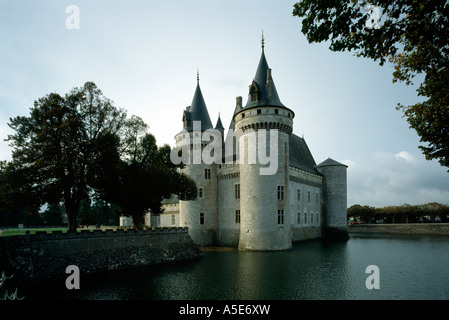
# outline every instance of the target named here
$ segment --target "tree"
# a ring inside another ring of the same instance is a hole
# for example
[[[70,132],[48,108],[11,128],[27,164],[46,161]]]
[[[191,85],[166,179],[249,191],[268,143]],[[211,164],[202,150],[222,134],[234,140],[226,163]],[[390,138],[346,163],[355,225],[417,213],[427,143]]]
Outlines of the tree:
[[[43,213],[43,219],[45,223],[46,224],[50,226],[59,226],[63,224],[62,217],[64,211],[63,207],[58,203],[51,203]]]
[[[72,89],[64,98],[55,92],[35,101],[29,116],[19,116],[10,120],[9,125],[16,133],[7,137],[13,150],[11,164],[14,168],[13,172],[21,178],[20,183],[15,182],[20,190],[15,194],[24,195],[34,195],[33,201],[38,204],[63,202],[68,218],[68,232],[76,232],[76,218],[78,214],[82,199],[86,197],[88,192],[88,176],[89,168],[94,165],[101,137],[107,134],[116,134],[122,127],[126,118],[126,113],[122,110],[116,108],[111,100],[107,99],[93,82],[86,82],[83,87]]]
[[[29,183],[28,170],[17,170],[15,163],[3,161],[0,164],[0,225],[7,226],[16,226],[19,224],[42,224],[40,219],[39,212],[38,195],[34,193]]]
[[[428,144],[420,147],[427,160],[437,159],[442,166],[449,167],[449,73],[448,69],[449,55],[449,4],[442,0],[397,0],[393,1],[381,0],[366,1],[362,0],[345,0],[341,1],[321,0],[302,0],[294,5],[293,15],[302,18],[302,31],[310,43],[317,42],[330,41],[330,51],[355,51],[357,56],[372,59],[382,65],[388,61],[394,64],[393,82],[401,81],[409,85],[417,75],[424,74],[424,79],[417,90],[418,95],[427,100],[408,106],[398,103],[397,109],[402,111],[410,126],[420,137],[420,141]]]
[[[175,194],[182,200],[192,200],[196,198],[197,189],[194,181],[178,171],[180,167],[173,164],[170,159],[170,148],[167,144],[159,148],[153,135],[147,132],[148,126],[141,118],[134,116],[127,120],[120,135],[121,139],[117,136],[111,135],[104,135],[101,142],[102,148],[96,159],[97,166],[89,173],[92,180],[91,184],[103,200],[117,205],[120,209],[120,213],[125,216],[132,216],[134,228],[139,229],[143,227],[145,214],[149,209],[155,216],[162,213],[162,200]]]

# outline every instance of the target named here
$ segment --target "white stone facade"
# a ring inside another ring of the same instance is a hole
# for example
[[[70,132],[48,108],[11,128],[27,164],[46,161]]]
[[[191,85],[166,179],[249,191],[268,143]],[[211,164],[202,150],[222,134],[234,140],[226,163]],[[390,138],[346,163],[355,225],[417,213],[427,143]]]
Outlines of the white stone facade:
[[[188,227],[190,236],[198,245],[205,246],[216,245],[237,247],[241,250],[287,250],[297,241],[321,238],[323,228],[327,226],[346,230],[346,166],[330,159],[317,166],[303,138],[293,135],[293,126],[294,112],[280,102],[263,50],[262,56],[253,82],[250,87],[247,106],[243,107],[241,97],[237,97],[237,101],[233,117],[228,132],[234,134],[240,153],[233,150],[231,159],[224,148],[214,163],[199,161],[196,157],[208,148],[208,144],[200,139],[198,135],[213,129],[199,85],[199,79],[192,106],[185,108],[183,119],[184,129],[175,136],[177,148],[184,148],[183,155],[188,155],[188,162],[183,170],[196,182],[198,189],[198,198],[193,201],[169,201],[164,205],[165,210],[158,221],[151,220],[152,225],[167,227],[173,226]],[[214,141],[229,142],[222,136],[224,131],[219,117],[214,133]],[[201,121],[201,128],[197,132],[191,128],[195,121]],[[249,154],[258,154],[256,162],[251,162]],[[270,156],[270,163],[261,161],[261,156]],[[267,136],[259,136],[262,131]],[[274,171],[270,166],[275,164]]]

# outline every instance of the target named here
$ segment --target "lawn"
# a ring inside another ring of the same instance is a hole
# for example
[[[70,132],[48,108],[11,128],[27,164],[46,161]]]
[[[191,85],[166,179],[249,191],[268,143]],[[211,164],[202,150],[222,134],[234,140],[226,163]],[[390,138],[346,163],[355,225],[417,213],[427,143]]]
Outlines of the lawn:
[[[31,235],[32,234],[36,233],[36,231],[48,231],[46,232],[58,231],[67,232],[67,228],[61,227],[63,228],[33,228],[29,229],[25,228],[21,229],[16,228],[12,229],[8,229],[0,230],[0,237],[10,236],[19,235],[25,235],[26,231],[30,231]]]

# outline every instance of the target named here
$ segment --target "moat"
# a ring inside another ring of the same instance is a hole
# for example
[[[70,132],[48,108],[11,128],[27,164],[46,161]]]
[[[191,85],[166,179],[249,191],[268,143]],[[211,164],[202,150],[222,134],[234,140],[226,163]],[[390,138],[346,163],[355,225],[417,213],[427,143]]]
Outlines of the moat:
[[[279,252],[243,252],[232,249],[222,250],[204,250],[204,258],[187,262],[167,264],[91,276],[81,276],[80,290],[67,290],[63,281],[55,281],[29,289],[19,289],[19,295],[24,295],[26,300],[45,299],[133,300],[151,299],[156,300],[196,300],[200,299],[241,300],[251,299],[260,300],[341,299],[434,300],[449,299],[449,235],[395,235],[363,234],[352,234],[349,242],[343,243],[324,244],[320,241],[313,241],[295,244],[292,250]],[[365,271],[370,264],[379,267],[379,289],[367,289],[366,281],[370,274]]]

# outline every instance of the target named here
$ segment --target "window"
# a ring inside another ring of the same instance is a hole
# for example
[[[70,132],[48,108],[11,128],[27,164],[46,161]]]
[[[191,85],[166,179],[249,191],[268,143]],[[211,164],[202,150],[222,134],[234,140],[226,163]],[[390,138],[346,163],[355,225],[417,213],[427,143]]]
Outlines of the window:
[[[311,219],[310,223],[313,224],[313,213],[311,213]]]
[[[283,200],[284,198],[284,187],[282,186],[278,186],[277,189],[277,196],[279,200]]]
[[[242,118],[245,118],[245,113],[242,113]]]
[[[297,215],[297,224],[300,224],[300,212],[298,212]]]
[[[316,192],[316,202],[318,205],[319,201],[319,194],[320,193]]]
[[[251,102],[259,101],[258,100],[258,91],[256,86],[254,82],[253,83],[250,88]]]
[[[204,223],[204,213],[200,213],[200,224],[203,225]]]
[[[276,115],[277,114],[279,113],[279,110],[277,109],[274,110]]]
[[[310,191],[308,191],[308,201],[310,204]]]
[[[261,109],[257,109],[257,114],[261,114]]]
[[[171,224],[174,226],[176,224],[175,215],[171,215]]]
[[[307,224],[307,213],[304,213],[304,224]]]
[[[235,187],[235,199],[240,199],[240,184],[236,184]]]
[[[297,189],[297,200],[300,201],[301,199],[301,190],[299,189]]]
[[[202,198],[203,196],[203,188],[199,188],[199,193],[198,191],[199,195],[199,198]]]
[[[236,210],[235,213],[235,221],[237,224],[240,223],[240,210]]]
[[[210,179],[210,169],[205,169],[205,179]]]
[[[253,91],[251,94],[251,102],[253,102],[257,101],[257,96],[258,96],[256,91]]]
[[[284,223],[284,210],[278,210],[278,223],[279,225],[283,225]]]

